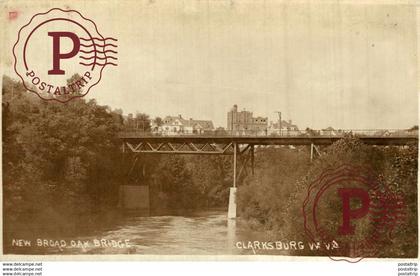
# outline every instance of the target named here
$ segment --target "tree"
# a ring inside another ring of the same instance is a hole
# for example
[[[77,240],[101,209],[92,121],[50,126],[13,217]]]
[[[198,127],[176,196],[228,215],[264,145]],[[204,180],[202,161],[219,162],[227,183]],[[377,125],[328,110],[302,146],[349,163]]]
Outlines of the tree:
[[[151,130],[151,121],[149,115],[142,113],[137,112],[134,118],[133,118],[132,114],[128,114],[126,128],[131,129],[140,130],[144,132],[147,132]]]
[[[154,127],[153,131],[157,131],[159,128],[159,127],[163,125],[163,119],[160,117],[156,117],[154,120]]]
[[[108,107],[98,105],[94,100],[74,99],[66,104],[51,103],[43,101],[33,94],[27,93],[21,84],[8,78],[3,78],[3,156],[5,161],[3,165],[3,179],[5,211],[5,221],[18,220],[31,213],[35,219],[42,218],[36,224],[45,227],[52,227],[59,223],[76,223],[70,219],[62,221],[63,216],[84,213],[92,207],[92,203],[97,202],[97,206],[106,199],[118,199],[118,173],[114,169],[120,155],[118,133],[121,129],[121,117],[112,113]],[[5,223],[6,232],[10,230],[8,227],[13,224]]]

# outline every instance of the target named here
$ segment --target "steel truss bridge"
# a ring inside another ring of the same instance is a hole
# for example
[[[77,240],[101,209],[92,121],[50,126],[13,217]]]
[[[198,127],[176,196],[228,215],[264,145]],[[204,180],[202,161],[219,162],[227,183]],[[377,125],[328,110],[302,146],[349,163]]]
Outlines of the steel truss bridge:
[[[236,187],[238,178],[246,167],[248,163],[251,163],[251,173],[254,174],[254,157],[255,149],[261,147],[287,145],[300,146],[305,145],[310,146],[310,159],[314,159],[314,154],[321,154],[318,146],[324,146],[329,145],[343,138],[345,134],[339,135],[301,135],[297,136],[283,135],[264,136],[248,135],[185,135],[163,136],[153,135],[141,132],[130,132],[126,133],[120,133],[120,138],[122,142],[122,150],[124,153],[145,154],[190,154],[213,155],[233,155],[233,187]],[[351,133],[360,139],[363,143],[376,146],[404,146],[410,144],[418,144],[418,132],[411,132],[403,131],[395,132],[385,135],[373,135],[366,131],[358,133]],[[239,156],[241,159],[241,168],[237,169]],[[371,133],[377,133],[381,131],[376,130]]]

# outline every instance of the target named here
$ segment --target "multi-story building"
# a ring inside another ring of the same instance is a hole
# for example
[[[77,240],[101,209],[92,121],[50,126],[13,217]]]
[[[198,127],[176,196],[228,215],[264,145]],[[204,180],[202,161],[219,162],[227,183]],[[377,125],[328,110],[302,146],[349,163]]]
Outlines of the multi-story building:
[[[227,131],[236,134],[254,134],[258,135],[262,134],[266,134],[267,130],[268,122],[268,117],[253,117],[253,112],[244,110],[239,112],[236,103],[231,110],[227,114]]]

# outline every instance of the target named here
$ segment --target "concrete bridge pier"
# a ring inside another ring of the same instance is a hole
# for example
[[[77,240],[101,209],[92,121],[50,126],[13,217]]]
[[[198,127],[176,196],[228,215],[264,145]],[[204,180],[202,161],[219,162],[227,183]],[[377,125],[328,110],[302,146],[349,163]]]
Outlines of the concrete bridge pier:
[[[149,186],[145,185],[121,185],[119,191],[119,207],[126,210],[136,210],[149,211],[150,207],[150,203]]]
[[[237,176],[236,170],[237,172],[237,157],[238,147],[237,143],[234,143],[233,146],[233,187],[230,188],[229,198],[228,213],[228,219],[235,219],[236,217],[236,208],[237,210],[236,201],[236,194],[237,190],[236,186]]]
[[[228,219],[234,219],[237,217],[236,212],[237,207],[236,202],[236,196],[237,188],[235,187],[231,187],[230,190],[229,198],[228,215]]]

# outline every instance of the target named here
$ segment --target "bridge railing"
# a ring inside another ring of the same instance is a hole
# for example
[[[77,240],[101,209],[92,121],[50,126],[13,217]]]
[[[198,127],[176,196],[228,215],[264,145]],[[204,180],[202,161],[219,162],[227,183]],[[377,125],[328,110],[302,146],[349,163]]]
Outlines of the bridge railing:
[[[311,129],[303,130],[277,130],[273,131],[265,130],[261,130],[257,131],[253,130],[244,130],[238,131],[222,130],[204,131],[200,133],[172,132],[164,132],[160,133],[154,132],[148,132],[136,129],[129,129],[119,133],[119,137],[124,138],[149,137],[164,137],[169,136],[192,137],[261,137],[312,137],[316,136],[323,137],[343,137],[347,135],[351,135],[359,137],[418,137],[418,130],[396,129],[358,129],[326,130],[315,130]]]

